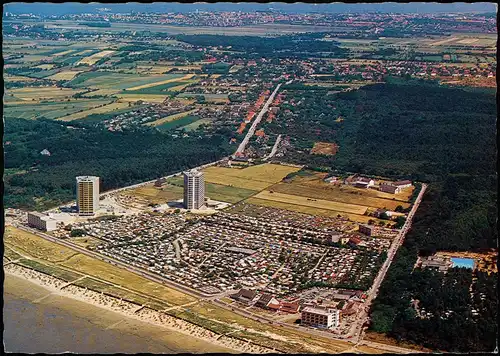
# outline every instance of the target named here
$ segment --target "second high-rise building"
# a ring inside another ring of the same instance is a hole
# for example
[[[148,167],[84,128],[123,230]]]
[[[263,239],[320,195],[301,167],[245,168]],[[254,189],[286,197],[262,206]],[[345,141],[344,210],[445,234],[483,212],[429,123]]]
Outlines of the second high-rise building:
[[[91,176],[80,176],[76,177],[77,193],[77,203],[78,211],[79,215],[94,215],[99,208],[99,177]]]
[[[195,170],[184,172],[184,198],[183,202],[186,209],[198,209],[202,208],[205,204],[205,187],[204,176],[203,172]]]

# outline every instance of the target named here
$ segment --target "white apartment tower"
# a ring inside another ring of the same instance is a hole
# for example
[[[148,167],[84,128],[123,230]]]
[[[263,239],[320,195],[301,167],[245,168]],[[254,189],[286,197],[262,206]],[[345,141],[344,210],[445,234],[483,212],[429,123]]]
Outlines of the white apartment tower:
[[[199,209],[205,205],[205,188],[204,175],[202,172],[195,170],[184,172],[184,201],[183,201],[185,209]]]
[[[78,211],[79,215],[94,215],[99,208],[99,177],[93,176],[80,176],[76,177],[77,187],[77,203]]]

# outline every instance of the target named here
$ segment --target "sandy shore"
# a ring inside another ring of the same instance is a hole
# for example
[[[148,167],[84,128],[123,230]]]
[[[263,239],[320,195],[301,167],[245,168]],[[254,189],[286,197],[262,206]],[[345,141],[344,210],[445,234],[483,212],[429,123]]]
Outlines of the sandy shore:
[[[157,311],[148,308],[144,308],[137,312],[140,306],[128,302],[77,286],[71,285],[61,290],[60,288],[67,283],[58,279],[30,269],[15,264],[11,264],[3,267],[5,272],[39,285],[43,287],[53,294],[64,296],[84,302],[92,305],[119,313],[131,318],[169,329],[190,336],[197,338],[209,343],[244,353],[275,353],[276,351],[253,344],[228,336],[221,336],[211,331],[185,321]]]

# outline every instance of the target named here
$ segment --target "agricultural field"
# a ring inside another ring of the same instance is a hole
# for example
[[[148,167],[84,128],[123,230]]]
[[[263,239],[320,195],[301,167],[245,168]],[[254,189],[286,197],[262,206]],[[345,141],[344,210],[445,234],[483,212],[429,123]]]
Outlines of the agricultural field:
[[[354,204],[374,208],[385,208],[393,211],[399,204],[404,208],[410,207],[409,203],[398,200],[393,200],[394,196],[399,194],[389,194],[393,197],[385,199],[370,196],[363,190],[357,188],[346,186],[336,186],[320,181],[312,184],[282,183],[275,185],[270,188],[273,192],[299,196],[317,199],[325,199],[342,203]]]
[[[85,64],[90,66],[94,64],[101,59],[109,56],[116,52],[112,50],[106,50],[91,55],[87,57],[86,57],[78,62],[77,65],[81,64]]]
[[[12,94],[13,96],[26,101],[39,102],[43,100],[61,100],[69,98],[73,95],[84,91],[80,89],[64,88],[59,88],[54,86],[52,87],[30,87],[11,89],[7,90],[7,94]]]
[[[148,83],[141,85],[136,86],[127,88],[126,91],[138,91],[142,89],[145,89],[157,86],[174,82],[179,81],[190,79],[194,76],[194,74],[190,74],[182,76],[173,74],[169,75],[170,76],[174,76],[171,78],[156,82]]]
[[[199,120],[199,117],[194,115],[188,115],[166,122],[165,122],[159,125],[155,126],[155,128],[161,131],[165,131],[170,130],[177,129],[184,126],[194,123]]]
[[[124,102],[113,102],[106,105],[99,106],[88,110],[86,110],[65,116],[59,118],[58,120],[65,121],[71,121],[81,119],[93,114],[98,114],[107,113],[122,109],[128,107],[128,103]]]
[[[107,71],[97,71],[93,72],[88,72],[80,74],[67,84],[69,86],[79,88],[113,89],[118,89],[120,90],[129,89],[151,83],[156,83],[153,86],[161,82],[172,79],[183,77],[183,74],[175,75],[177,74],[155,75],[145,76],[134,74],[119,73]]]
[[[254,197],[258,199],[272,201],[294,205],[300,205],[308,207],[330,210],[346,213],[363,215],[368,210],[366,206],[337,202],[321,199],[314,199],[301,196],[279,193],[269,190],[261,192]]]
[[[156,120],[155,121],[146,123],[145,125],[149,126],[153,126],[155,127],[163,125],[163,124],[175,121],[190,115],[198,110],[194,109],[189,111],[188,111],[168,116],[167,117]]]
[[[48,119],[55,119],[65,117],[72,114],[83,112],[101,105],[106,105],[110,103],[110,100],[96,99],[79,99],[68,102],[66,101],[61,101],[42,103],[23,101],[13,101],[12,103],[8,102],[4,106],[4,114],[5,118],[16,118],[31,119],[40,117],[44,117]]]
[[[72,80],[74,77],[83,72],[84,71],[77,71],[70,70],[66,71],[62,71],[48,77],[46,78],[48,79],[60,81],[62,80],[66,81],[67,80]]]

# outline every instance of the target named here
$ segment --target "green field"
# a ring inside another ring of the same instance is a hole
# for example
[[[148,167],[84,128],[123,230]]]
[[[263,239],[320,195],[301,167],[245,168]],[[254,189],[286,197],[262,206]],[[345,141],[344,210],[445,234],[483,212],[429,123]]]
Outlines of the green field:
[[[155,127],[161,131],[173,130],[174,129],[191,124],[199,120],[199,116],[193,116],[190,115],[183,117],[176,120],[167,122]]]
[[[107,71],[97,71],[93,72],[88,72],[80,74],[67,84],[67,86],[83,88],[114,89],[121,89],[121,90],[141,85],[172,79],[183,77],[185,75],[179,74],[169,74],[153,76],[145,76],[134,74],[119,73]]]
[[[111,102],[109,99],[73,99],[69,102],[56,102],[38,103],[32,104],[28,102],[24,102],[18,104],[14,103],[4,105],[4,118],[16,118],[31,119],[40,117],[44,117],[48,119],[56,119],[62,117],[98,106],[98,105],[107,104]]]

